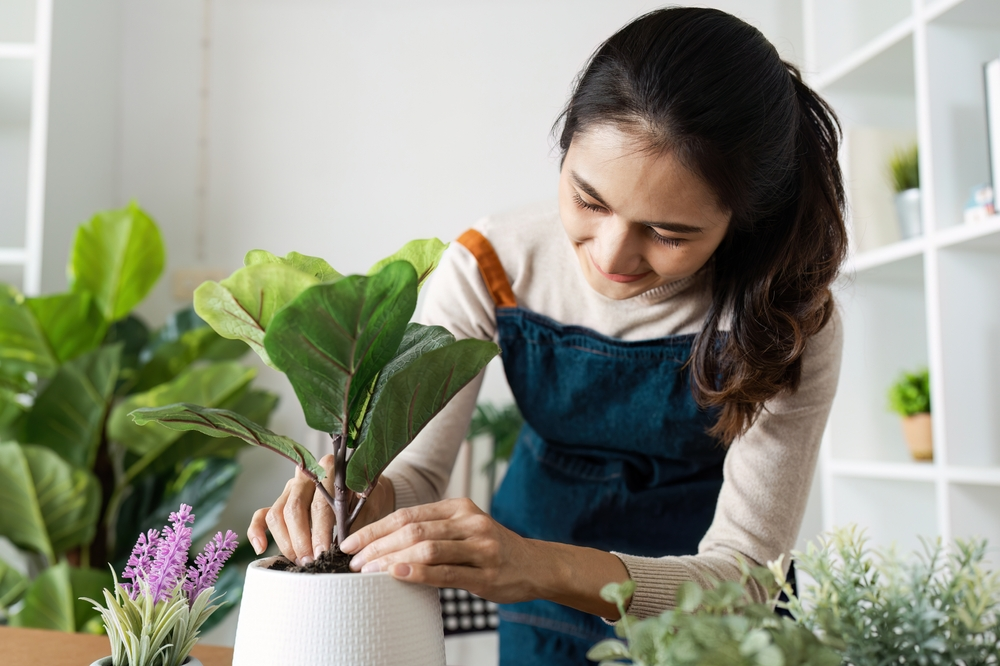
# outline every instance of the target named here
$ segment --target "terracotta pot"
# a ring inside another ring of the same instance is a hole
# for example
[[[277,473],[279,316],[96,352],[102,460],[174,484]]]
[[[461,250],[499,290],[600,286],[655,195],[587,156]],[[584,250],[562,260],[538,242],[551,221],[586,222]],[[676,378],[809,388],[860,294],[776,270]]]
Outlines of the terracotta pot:
[[[112,666],[112,656],[108,656],[93,662],[90,666]],[[188,656],[185,662],[183,662],[182,666],[203,666],[202,662],[196,658],[191,656]]]
[[[398,581],[386,573],[358,574],[307,574],[266,569],[277,557],[254,561],[248,568],[239,614],[232,666],[273,666],[281,663],[308,666],[445,666],[445,655],[439,594],[437,588]]]
[[[911,454],[915,460],[922,461],[933,461],[932,421],[930,413],[919,413],[902,419],[903,432]]]

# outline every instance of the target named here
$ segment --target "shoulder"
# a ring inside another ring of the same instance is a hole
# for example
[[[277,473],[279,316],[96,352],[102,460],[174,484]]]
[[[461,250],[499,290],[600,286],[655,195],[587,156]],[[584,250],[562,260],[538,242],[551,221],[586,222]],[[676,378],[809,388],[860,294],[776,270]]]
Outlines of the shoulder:
[[[548,261],[552,261],[553,255],[561,255],[566,243],[557,202],[551,201],[529,205],[483,218],[472,227],[489,240],[512,283],[517,283],[541,255]]]

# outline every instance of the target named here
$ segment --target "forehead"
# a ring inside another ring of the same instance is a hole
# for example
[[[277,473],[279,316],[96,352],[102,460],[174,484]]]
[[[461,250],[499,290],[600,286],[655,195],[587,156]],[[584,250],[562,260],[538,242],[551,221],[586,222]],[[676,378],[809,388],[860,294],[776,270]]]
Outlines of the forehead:
[[[576,133],[567,152],[564,164],[564,175],[575,174],[598,192],[606,203],[624,213],[630,211],[642,219],[670,219],[678,216],[700,218],[704,220],[728,220],[729,214],[720,206],[713,190],[703,179],[685,166],[670,150],[656,147],[639,131],[624,130],[615,125],[601,124]]]

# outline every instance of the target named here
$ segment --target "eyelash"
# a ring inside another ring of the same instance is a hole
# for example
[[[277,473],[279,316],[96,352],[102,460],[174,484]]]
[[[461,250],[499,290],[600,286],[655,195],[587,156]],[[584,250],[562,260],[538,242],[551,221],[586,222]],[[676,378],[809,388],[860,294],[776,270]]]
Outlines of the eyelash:
[[[667,247],[676,248],[683,244],[681,239],[665,237],[656,232],[653,227],[647,226],[646,228],[654,241]],[[586,202],[578,193],[574,192],[573,196],[577,205],[584,209],[594,212],[603,212],[607,210],[602,206]]]

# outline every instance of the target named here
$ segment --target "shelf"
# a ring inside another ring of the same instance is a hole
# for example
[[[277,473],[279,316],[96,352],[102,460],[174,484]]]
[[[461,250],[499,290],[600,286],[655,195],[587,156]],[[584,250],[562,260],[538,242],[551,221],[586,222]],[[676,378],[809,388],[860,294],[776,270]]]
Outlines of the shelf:
[[[904,260],[922,255],[927,245],[925,237],[919,237],[890,244],[877,249],[859,253],[849,263],[857,273],[872,272],[877,272],[876,270]]]
[[[970,466],[964,467],[950,466],[945,469],[945,475],[946,479],[953,483],[988,486],[996,486],[1000,487],[1000,467],[978,466]],[[1000,503],[997,507],[1000,514]]]
[[[30,124],[31,109],[33,64],[31,60],[23,60],[9,59],[0,61],[0,128],[19,127],[25,128]]]
[[[935,246],[942,248],[952,247],[956,249],[966,249],[974,251],[985,251],[996,252],[1000,251],[1000,215],[995,215],[981,222],[953,226],[938,233],[935,239]]]
[[[29,43],[0,43],[0,59],[30,59],[35,57],[35,49],[33,44]]]
[[[1,0],[0,5],[0,42],[28,42],[33,39],[35,31],[36,0]]]
[[[963,538],[987,538],[989,547],[987,558],[992,561],[993,569],[997,570],[998,562],[997,558],[1000,553],[1000,487],[990,487],[971,485],[954,485],[949,488],[950,519],[952,537]]]
[[[936,479],[941,471],[932,463],[904,462],[894,463],[848,460],[833,460],[829,462],[831,472],[834,476],[849,478],[882,479],[917,481],[931,481]]]
[[[919,548],[920,537],[936,537],[940,532],[937,520],[935,483],[926,481],[835,477],[832,482],[833,510],[834,525],[856,524],[867,531],[872,546],[885,547],[894,543],[904,552]]]
[[[913,18],[906,18],[890,28],[865,45],[817,76],[813,82],[815,88],[824,93],[838,92],[863,93],[873,93],[881,95],[914,95],[913,66]]]
[[[925,11],[925,19],[932,24],[961,26],[973,28],[1000,29],[1000,0],[938,0],[929,3]]]
[[[27,254],[23,248],[0,248],[0,266],[21,266],[26,262]]]

